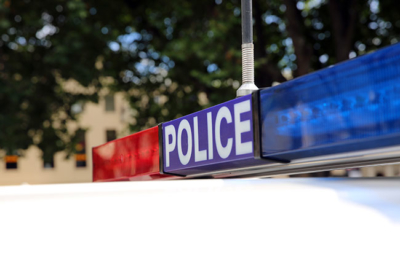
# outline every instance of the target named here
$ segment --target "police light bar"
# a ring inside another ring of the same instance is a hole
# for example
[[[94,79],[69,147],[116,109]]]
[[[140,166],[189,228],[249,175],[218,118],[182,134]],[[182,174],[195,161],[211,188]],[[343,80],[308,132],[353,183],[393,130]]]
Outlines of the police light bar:
[[[268,89],[262,89],[253,93],[184,117],[160,124],[158,128],[151,128],[151,140],[146,144],[139,145],[140,141],[126,149],[127,139],[121,141],[110,158],[116,158],[105,164],[106,157],[97,155],[94,168],[94,180],[105,180],[128,177],[132,180],[144,180],[140,175],[175,178],[210,177],[216,178],[258,176],[318,171],[399,162],[400,158],[400,72],[400,45],[395,45],[378,51],[293,80]],[[142,160],[138,158],[126,160],[127,153],[141,153],[144,146],[152,148],[154,157]],[[142,138],[150,131],[144,131],[133,135]],[[142,164],[143,160],[149,164],[145,168]]]
[[[261,102],[262,136],[262,157],[291,161],[301,158],[374,149],[399,145],[400,141],[400,45],[395,45],[385,49],[357,58],[282,84],[260,93]]]
[[[93,161],[93,181],[111,181],[134,180],[152,180],[156,179],[167,178],[168,176],[160,174],[159,162],[158,127],[155,127],[133,134],[129,136],[112,141],[92,149]]]

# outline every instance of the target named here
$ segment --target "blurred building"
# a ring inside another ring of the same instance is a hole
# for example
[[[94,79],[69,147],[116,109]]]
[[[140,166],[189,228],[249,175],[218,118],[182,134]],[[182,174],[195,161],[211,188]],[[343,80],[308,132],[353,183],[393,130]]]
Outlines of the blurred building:
[[[370,177],[383,176],[389,177],[400,176],[400,165],[398,164],[396,165],[386,165],[371,167],[367,167],[361,168],[362,175]]]
[[[121,93],[104,95],[100,100],[98,104],[93,103],[77,104],[73,106],[72,111],[80,114],[78,123],[71,123],[70,128],[73,131],[83,127],[88,131],[79,131],[80,139],[76,148],[78,152],[67,160],[65,152],[60,152],[55,155],[52,161],[44,162],[42,158],[42,152],[36,147],[29,148],[21,157],[13,156],[6,156],[3,162],[0,162],[0,185],[17,185],[26,183],[31,184],[67,183],[86,182],[91,182],[92,178],[92,156],[91,151],[92,147],[99,145],[111,140],[124,136],[128,134],[128,125],[131,114],[128,102],[125,101]]]
[[[388,165],[372,166],[359,168],[355,168],[343,170],[336,170],[330,171],[330,176],[346,176],[354,178],[363,177],[391,177],[400,176],[400,165],[398,164],[394,164],[392,165]]]

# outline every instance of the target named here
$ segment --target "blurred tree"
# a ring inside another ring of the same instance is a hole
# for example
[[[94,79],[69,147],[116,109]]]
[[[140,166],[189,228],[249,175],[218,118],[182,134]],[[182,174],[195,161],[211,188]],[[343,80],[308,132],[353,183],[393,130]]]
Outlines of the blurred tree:
[[[102,1],[101,5],[95,5],[95,1],[84,1],[76,0],[66,1],[46,0],[36,1],[24,0],[22,1],[0,1],[0,148],[9,153],[26,149],[31,145],[37,145],[43,152],[44,160],[50,160],[55,152],[66,149],[73,151],[76,136],[67,130],[67,122],[77,118],[73,105],[88,101],[97,101],[97,92],[103,85],[100,78],[109,75],[96,66],[102,58],[113,57],[108,45],[111,40],[115,40],[132,20],[131,16],[109,1]],[[88,89],[80,90],[68,90],[62,85],[69,80],[74,80]]]
[[[66,129],[66,122],[77,118],[71,107],[78,102],[97,101],[97,92],[105,86],[112,90],[125,92],[135,112],[132,130],[139,130],[234,98],[241,79],[241,53],[240,0],[172,0],[168,2],[157,0],[148,1],[130,0],[63,0],[20,1],[0,0],[0,147],[10,152],[16,149],[25,149],[33,144],[38,145],[47,156],[72,146],[69,142],[75,140]],[[281,82],[365,53],[398,41],[400,30],[400,13],[395,0],[253,0],[256,83],[260,88],[270,86],[275,82]],[[80,92],[73,92],[63,88],[64,80],[75,80],[88,89]],[[104,83],[104,77],[112,77],[111,82]]]

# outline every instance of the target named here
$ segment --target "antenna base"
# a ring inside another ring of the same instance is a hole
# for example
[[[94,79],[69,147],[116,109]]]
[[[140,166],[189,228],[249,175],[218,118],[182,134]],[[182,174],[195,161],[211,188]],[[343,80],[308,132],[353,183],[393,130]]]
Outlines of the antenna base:
[[[239,97],[251,94],[253,92],[259,90],[259,88],[253,83],[243,83],[237,91],[237,97]]]

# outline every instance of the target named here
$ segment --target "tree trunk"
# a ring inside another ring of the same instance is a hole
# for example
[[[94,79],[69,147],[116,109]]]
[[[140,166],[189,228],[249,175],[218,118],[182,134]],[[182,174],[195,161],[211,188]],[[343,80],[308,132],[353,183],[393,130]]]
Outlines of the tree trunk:
[[[329,10],[331,18],[333,31],[333,35],[335,44],[335,50],[337,62],[343,61],[349,59],[349,54],[351,50],[353,45],[353,41],[354,31],[356,19],[356,8],[357,0],[329,0]]]
[[[255,61],[262,62],[255,70],[255,83],[259,88],[271,86],[274,81],[278,82],[282,82],[286,81],[281,72],[279,68],[269,63],[267,57],[268,55],[266,49],[267,46],[265,38],[263,34],[263,30],[264,28],[262,16],[263,14],[258,0],[254,0],[255,32],[256,37],[255,40]]]
[[[311,59],[313,54],[313,50],[312,45],[308,42],[307,37],[307,33],[305,28],[303,19],[300,12],[297,8],[297,0],[285,0],[283,1],[286,6],[287,32],[289,36],[292,40],[296,57],[297,69],[294,73],[294,76],[300,76],[306,74],[310,71],[311,63]]]

